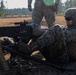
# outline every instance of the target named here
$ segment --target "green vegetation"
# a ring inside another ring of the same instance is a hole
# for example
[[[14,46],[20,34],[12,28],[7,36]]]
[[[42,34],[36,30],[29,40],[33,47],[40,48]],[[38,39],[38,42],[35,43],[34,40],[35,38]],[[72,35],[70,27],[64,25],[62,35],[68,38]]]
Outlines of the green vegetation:
[[[76,0],[66,0],[65,4],[64,2],[63,4],[61,0],[60,2],[58,12],[58,14],[63,14],[65,10],[72,7],[76,7]]]
[[[0,17],[2,17],[6,15],[6,11],[3,0],[1,0],[0,5]]]

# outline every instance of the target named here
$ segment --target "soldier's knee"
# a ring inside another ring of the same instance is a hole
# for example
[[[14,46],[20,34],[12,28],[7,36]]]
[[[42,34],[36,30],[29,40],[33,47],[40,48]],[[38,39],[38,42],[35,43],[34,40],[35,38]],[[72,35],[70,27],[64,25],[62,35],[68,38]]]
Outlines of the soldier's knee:
[[[61,31],[62,31],[62,29],[59,24],[57,24],[53,26],[52,29],[57,32],[58,30],[58,32]]]
[[[61,26],[58,24],[56,26],[55,24],[52,28],[52,30],[55,34],[55,36],[61,36],[59,35],[63,34],[63,30]]]

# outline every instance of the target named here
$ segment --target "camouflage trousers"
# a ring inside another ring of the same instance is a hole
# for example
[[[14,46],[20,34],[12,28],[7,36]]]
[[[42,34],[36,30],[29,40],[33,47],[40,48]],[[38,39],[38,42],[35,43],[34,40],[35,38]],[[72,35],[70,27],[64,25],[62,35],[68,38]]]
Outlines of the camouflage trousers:
[[[40,24],[41,22],[43,17],[45,17],[48,27],[49,28],[54,25],[55,19],[55,15],[54,11],[50,8],[41,8],[35,7],[33,11],[32,18],[33,23],[41,25]]]
[[[48,61],[55,63],[65,63],[69,61],[69,57],[66,47],[65,35],[62,28],[59,26],[57,25],[52,27],[44,33],[37,41],[37,43],[40,49],[40,51],[42,54],[46,59]]]

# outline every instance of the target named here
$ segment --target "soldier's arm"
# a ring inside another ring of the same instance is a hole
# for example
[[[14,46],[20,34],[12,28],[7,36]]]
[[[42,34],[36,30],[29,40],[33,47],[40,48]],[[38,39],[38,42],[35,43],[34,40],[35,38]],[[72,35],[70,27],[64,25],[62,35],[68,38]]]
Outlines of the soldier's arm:
[[[62,28],[58,25],[52,27],[48,30],[41,36],[37,39],[37,43],[40,49],[41,48],[42,49],[43,48],[50,45],[54,44],[55,40],[58,40],[61,34],[62,30]]]
[[[28,0],[28,8],[31,12],[32,11],[32,7],[31,6],[32,0]]]
[[[28,6],[31,5],[32,1],[33,0],[28,0]]]

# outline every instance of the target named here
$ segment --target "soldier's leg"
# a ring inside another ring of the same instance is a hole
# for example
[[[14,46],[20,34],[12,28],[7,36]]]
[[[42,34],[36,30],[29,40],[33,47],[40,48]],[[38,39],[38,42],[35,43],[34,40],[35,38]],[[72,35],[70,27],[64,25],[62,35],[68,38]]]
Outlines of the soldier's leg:
[[[33,23],[36,24],[40,25],[41,21],[42,21],[43,15],[42,11],[38,9],[34,9],[33,11],[32,18]]]
[[[47,8],[44,10],[44,14],[47,24],[48,24],[48,28],[49,28],[54,25],[55,19],[55,14],[51,9]],[[48,12],[47,13],[47,11],[48,11]]]
[[[52,61],[50,62],[60,63],[58,62],[63,63],[64,63],[68,62],[69,58],[66,47],[66,45],[64,33],[61,27],[57,26],[54,26],[52,27],[45,33],[37,40],[37,44],[40,50],[40,51],[46,59],[47,60]],[[51,46],[52,46],[52,47],[51,48]],[[48,47],[49,47],[49,48],[48,49]]]
[[[50,46],[49,45],[54,43],[56,39],[57,41],[59,37],[60,39],[60,37],[63,32],[61,31],[63,31],[61,27],[57,25],[55,26],[54,26],[47,30],[41,37],[37,39],[37,42],[40,48],[42,48],[46,46]]]

